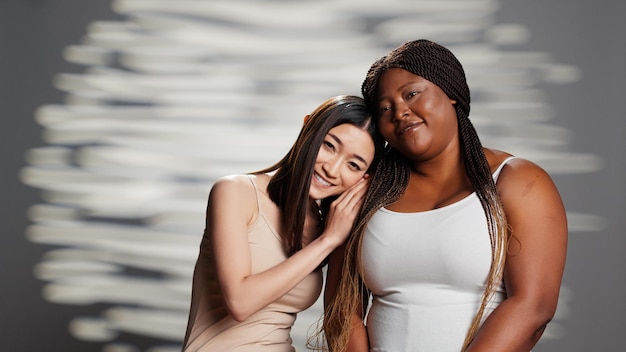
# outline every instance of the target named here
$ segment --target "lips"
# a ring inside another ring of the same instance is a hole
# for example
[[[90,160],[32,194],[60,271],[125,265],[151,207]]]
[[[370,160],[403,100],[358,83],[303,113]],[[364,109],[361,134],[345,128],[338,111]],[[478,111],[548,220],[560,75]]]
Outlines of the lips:
[[[412,130],[417,128],[423,124],[423,122],[419,121],[415,122],[410,122],[401,124],[396,130],[396,135],[401,136],[407,133]]]

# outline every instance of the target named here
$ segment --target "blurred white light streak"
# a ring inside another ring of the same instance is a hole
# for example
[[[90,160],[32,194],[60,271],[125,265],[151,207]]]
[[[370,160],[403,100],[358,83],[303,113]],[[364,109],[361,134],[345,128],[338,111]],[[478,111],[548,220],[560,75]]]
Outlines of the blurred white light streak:
[[[81,318],[76,318],[71,321],[69,325],[69,329],[72,334],[83,340],[90,341],[104,342],[113,340],[115,338],[119,335],[118,331],[110,328],[108,322],[100,319],[88,317],[83,317]],[[121,352],[124,350],[117,350]]]
[[[100,270],[93,270],[101,273],[108,268],[110,273],[119,271],[124,268],[132,268],[150,271],[163,274],[170,279],[170,288],[175,287],[182,293],[186,293],[187,284],[186,280],[191,278],[191,273],[188,269],[188,264],[194,261],[190,258],[187,262],[182,262],[177,259],[169,259],[151,255],[134,255],[130,256],[125,253],[113,253],[109,251],[96,249],[66,248],[53,250],[45,254],[42,266],[36,266],[35,275],[43,279],[43,276],[53,275],[59,278],[69,278],[77,276],[83,276],[85,272],[92,270],[80,269],[72,270],[73,268],[67,267],[67,263],[84,262],[92,261],[104,265]],[[56,263],[62,263],[57,267]]]
[[[398,18],[402,18],[406,15],[411,15],[417,18],[445,15],[448,20],[452,18],[455,19],[463,15],[480,14],[492,14],[500,5],[497,0],[441,0],[437,1],[423,0],[412,0],[404,1],[384,2],[373,0],[360,1],[356,0],[346,0],[338,2],[346,5],[346,8],[356,14],[364,16],[374,16],[377,18],[385,18],[390,16]],[[456,12],[456,16],[451,14]]]
[[[315,30],[325,26],[341,24],[343,17],[333,11],[333,2],[325,2],[323,7],[319,3],[295,1],[285,2],[261,1],[226,1],[178,0],[174,2],[166,0],[117,0],[113,2],[113,7],[116,11],[130,15],[137,14],[150,14],[163,13],[167,15],[184,15],[188,17],[203,17],[207,19],[217,19],[234,23],[244,28],[248,26],[275,27],[289,30],[293,28]]]
[[[63,57],[67,62],[76,63],[84,65],[92,65],[107,66],[114,63],[114,57],[115,51],[95,46],[75,46],[68,46],[63,52]]]
[[[182,332],[184,335],[185,326],[187,322],[186,318],[182,318],[178,312],[142,309],[116,308],[107,311],[106,315],[109,320],[110,324],[123,331],[160,338],[164,337],[173,340],[177,340]]]
[[[121,271],[121,267],[100,262],[94,262],[92,258],[85,258],[85,260],[80,261],[76,260],[72,261],[66,260],[44,261],[35,266],[34,271],[35,276],[43,280],[56,280],[67,277],[84,275],[90,273],[113,273]]]
[[[567,216],[569,228],[573,231],[592,232],[601,231],[606,229],[609,225],[606,218],[598,215],[577,213],[575,212],[568,212]]]
[[[490,28],[485,31],[485,39],[490,42],[496,45],[511,45],[520,44],[524,43],[529,40],[531,35],[529,29],[517,24],[495,24]]]
[[[95,223],[70,223],[60,221],[34,225],[28,230],[27,236],[31,241],[39,243],[55,244],[117,252],[126,255],[148,255],[160,258],[182,260],[189,263],[194,261],[193,255],[196,251],[197,243],[197,237],[173,232],[169,233],[153,230],[146,227],[113,225],[107,225]]]

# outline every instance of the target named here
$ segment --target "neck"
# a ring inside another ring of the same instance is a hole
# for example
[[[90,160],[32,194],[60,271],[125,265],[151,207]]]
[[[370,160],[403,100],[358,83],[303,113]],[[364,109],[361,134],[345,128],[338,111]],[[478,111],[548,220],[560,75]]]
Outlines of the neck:
[[[461,176],[465,178],[466,173],[464,164],[462,160],[458,148],[450,151],[445,151],[433,158],[426,160],[417,160],[411,162],[411,173],[422,178],[437,180],[443,180],[451,178],[457,178]]]

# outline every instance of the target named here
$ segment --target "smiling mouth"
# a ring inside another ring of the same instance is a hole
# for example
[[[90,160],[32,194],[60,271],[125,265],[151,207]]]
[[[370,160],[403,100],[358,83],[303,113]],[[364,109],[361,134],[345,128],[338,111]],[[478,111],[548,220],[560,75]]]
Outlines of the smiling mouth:
[[[401,136],[414,129],[415,129],[421,125],[422,125],[422,122],[412,122],[405,125],[400,126],[400,127],[401,128],[397,129],[396,134],[399,136]]]
[[[332,186],[333,184],[329,182],[324,179],[316,172],[315,171],[314,176],[318,183],[324,186]]]

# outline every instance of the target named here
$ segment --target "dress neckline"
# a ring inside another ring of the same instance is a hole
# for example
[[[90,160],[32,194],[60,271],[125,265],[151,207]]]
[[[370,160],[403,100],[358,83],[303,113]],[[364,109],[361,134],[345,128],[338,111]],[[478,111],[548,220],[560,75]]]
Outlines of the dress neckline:
[[[472,198],[477,198],[476,191],[471,192],[471,193],[455,202],[436,208],[428,210],[411,212],[399,212],[387,209],[386,207],[381,207],[379,210],[386,213],[401,216],[405,215],[428,214],[433,214],[439,212],[441,212],[461,206]],[[500,173],[503,167],[511,160],[515,159],[515,156],[510,156],[503,160],[500,164],[492,174],[492,178],[497,182]]]

